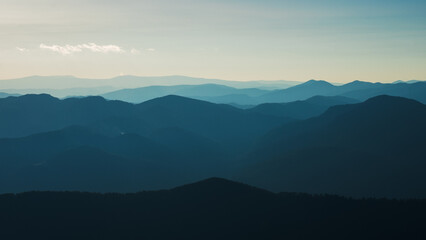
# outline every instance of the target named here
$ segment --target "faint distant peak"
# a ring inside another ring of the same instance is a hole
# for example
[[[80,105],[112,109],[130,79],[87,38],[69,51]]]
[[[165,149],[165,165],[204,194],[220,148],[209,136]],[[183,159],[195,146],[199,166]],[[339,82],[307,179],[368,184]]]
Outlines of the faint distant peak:
[[[395,81],[391,84],[399,84],[404,83],[409,84],[421,82],[425,82],[425,80],[410,80],[406,81],[400,80],[396,80],[398,81]]]
[[[398,80],[391,83],[394,84],[406,83],[406,82],[402,80]]]
[[[18,79],[63,79],[65,78],[70,79],[76,79],[77,77],[70,75],[59,75],[47,76],[37,75],[34,75],[25,77],[21,78]]]
[[[364,81],[356,80],[354,81],[353,81],[343,85],[344,86],[366,86],[374,84],[375,83],[369,82]]]
[[[315,85],[330,86],[334,86],[334,85],[324,80],[310,80],[300,85],[304,85],[306,86],[311,85]]]
[[[408,80],[410,81],[406,81],[406,83],[410,83],[408,84],[421,82],[426,82],[426,80]]]
[[[303,87],[316,88],[333,87],[335,87],[334,85],[324,80],[310,80],[306,82],[295,86],[291,88],[299,88]]]

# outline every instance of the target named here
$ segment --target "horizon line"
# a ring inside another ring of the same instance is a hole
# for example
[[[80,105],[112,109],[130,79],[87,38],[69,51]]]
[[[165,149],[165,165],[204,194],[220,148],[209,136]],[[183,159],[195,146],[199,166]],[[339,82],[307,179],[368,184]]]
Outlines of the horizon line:
[[[10,81],[30,78],[34,77],[47,78],[57,77],[66,78],[71,78],[87,80],[108,80],[125,77],[148,78],[176,77],[189,78],[195,79],[216,80],[231,82],[286,82],[303,83],[314,80],[315,81],[325,81],[330,83],[339,84],[345,84],[357,81],[363,82],[378,83],[395,83],[399,82],[420,81],[426,81],[426,80],[414,79],[403,80],[401,79],[396,80],[387,82],[362,80],[356,79],[345,82],[337,82],[333,81],[333,82],[322,79],[314,79],[314,78],[302,81],[292,80],[277,79],[271,80],[264,80],[260,79],[254,80],[255,79],[243,80],[234,80],[217,78],[207,77],[199,77],[183,75],[175,74],[177,75],[134,75],[128,74],[130,75],[116,75],[111,77],[99,78],[86,77],[73,75],[29,75],[21,77],[9,78],[1,78],[0,81]]]

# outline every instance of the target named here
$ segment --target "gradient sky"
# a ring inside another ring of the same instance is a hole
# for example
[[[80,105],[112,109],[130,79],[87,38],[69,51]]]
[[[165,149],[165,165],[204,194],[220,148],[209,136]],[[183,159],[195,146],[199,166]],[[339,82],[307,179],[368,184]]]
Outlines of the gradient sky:
[[[121,75],[157,76],[168,75],[182,75],[233,80],[297,80],[322,79],[334,82],[347,82],[355,80],[390,82],[397,80],[426,79],[426,0],[360,0],[356,1],[334,0],[126,0],[0,0],[0,80],[33,75],[69,75],[92,78],[106,78]]]

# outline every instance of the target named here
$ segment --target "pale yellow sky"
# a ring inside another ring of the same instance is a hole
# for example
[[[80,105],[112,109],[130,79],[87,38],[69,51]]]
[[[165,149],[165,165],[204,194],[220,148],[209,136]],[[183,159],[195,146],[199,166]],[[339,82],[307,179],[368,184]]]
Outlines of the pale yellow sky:
[[[322,79],[333,82],[349,82],[355,80],[389,82],[397,80],[426,79],[426,2],[414,0],[340,1],[334,0],[316,1],[270,0],[265,1],[245,0],[218,1],[196,0],[125,0],[121,1],[103,0],[65,0],[61,1],[1,0],[0,8],[0,79],[8,79],[34,75],[71,75],[88,78],[108,78],[120,75],[154,76],[177,75],[234,80],[286,80],[305,81],[311,79]]]

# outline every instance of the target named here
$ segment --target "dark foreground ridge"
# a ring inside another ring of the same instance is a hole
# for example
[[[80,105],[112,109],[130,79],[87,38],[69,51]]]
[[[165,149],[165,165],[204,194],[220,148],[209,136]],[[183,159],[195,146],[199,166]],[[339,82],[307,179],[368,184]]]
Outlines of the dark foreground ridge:
[[[426,236],[424,227],[426,223],[426,200],[356,200],[339,197],[289,193],[276,194],[246,185],[217,178],[213,178],[169,190],[134,193],[130,194],[105,194],[74,192],[32,192],[17,194],[0,194],[0,228],[3,239],[424,239]]]

